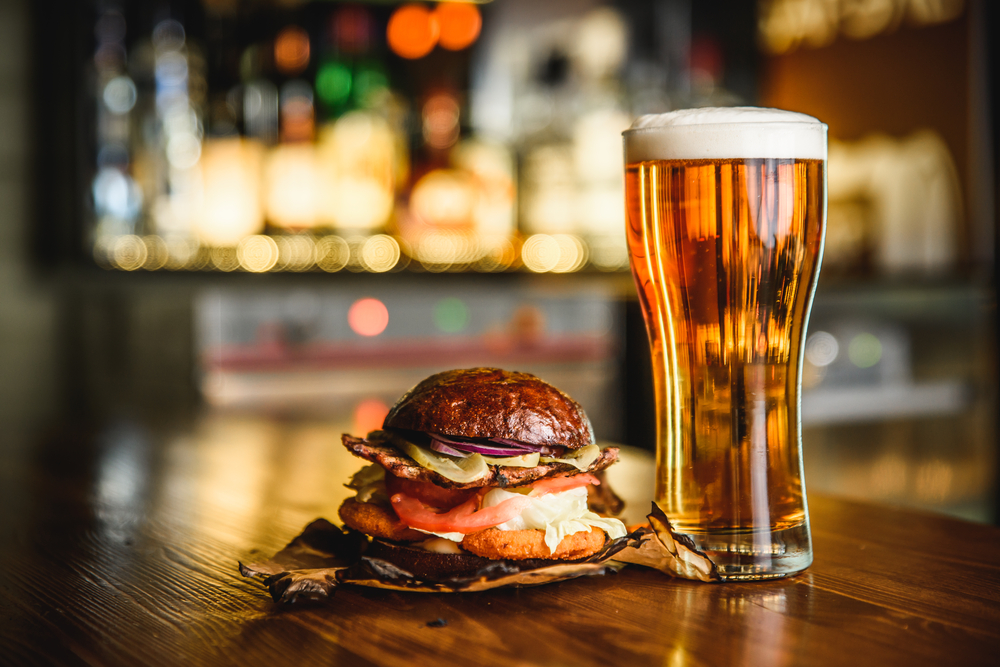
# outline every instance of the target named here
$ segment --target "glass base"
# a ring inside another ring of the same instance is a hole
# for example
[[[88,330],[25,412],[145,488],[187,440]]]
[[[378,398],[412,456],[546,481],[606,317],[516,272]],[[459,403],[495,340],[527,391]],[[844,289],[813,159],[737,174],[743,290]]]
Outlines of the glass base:
[[[748,581],[777,579],[789,576],[805,570],[812,562],[811,541],[808,524],[803,524],[780,531],[738,532],[687,533],[695,543],[716,565],[723,581]]]

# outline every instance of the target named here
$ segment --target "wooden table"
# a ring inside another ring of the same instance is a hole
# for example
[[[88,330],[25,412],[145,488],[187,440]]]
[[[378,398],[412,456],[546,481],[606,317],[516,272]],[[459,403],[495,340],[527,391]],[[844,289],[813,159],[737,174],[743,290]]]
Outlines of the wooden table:
[[[67,431],[0,451],[0,665],[434,665],[891,665],[996,664],[1000,656],[1000,529],[936,516],[811,495],[815,564],[799,577],[767,583],[717,585],[678,580],[643,568],[627,568],[617,575],[576,580],[543,587],[458,595],[434,595],[341,588],[329,605],[277,608],[259,584],[238,575],[236,562],[273,553],[316,516],[333,517],[347,491],[340,486],[355,463],[335,442],[344,425],[214,416],[177,430],[123,424],[89,433]]]

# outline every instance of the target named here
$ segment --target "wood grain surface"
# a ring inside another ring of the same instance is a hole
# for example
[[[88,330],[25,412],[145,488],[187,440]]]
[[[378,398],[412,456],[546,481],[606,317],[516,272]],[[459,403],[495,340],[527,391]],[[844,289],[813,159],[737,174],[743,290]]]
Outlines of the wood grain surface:
[[[329,605],[277,608],[259,584],[240,577],[235,563],[276,551],[314,517],[331,517],[347,492],[341,484],[359,465],[337,443],[343,425],[215,416],[182,428],[153,428],[127,423],[100,430],[55,432],[22,447],[6,446],[0,452],[0,665],[534,665],[892,665],[995,664],[1000,653],[1000,529],[930,515],[823,497],[810,497],[815,564],[799,577],[774,582],[715,585],[672,579],[657,572],[634,567],[612,576],[576,580],[543,587],[456,595],[433,595],[341,588]],[[635,455],[625,466],[640,475],[650,462]]]

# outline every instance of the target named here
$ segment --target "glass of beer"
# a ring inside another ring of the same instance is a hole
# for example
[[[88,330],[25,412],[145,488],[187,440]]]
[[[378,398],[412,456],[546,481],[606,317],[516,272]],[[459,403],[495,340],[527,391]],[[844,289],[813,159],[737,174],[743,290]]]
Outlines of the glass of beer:
[[[822,257],[826,219],[826,125],[804,114],[761,108],[688,109],[639,119],[624,133],[627,231],[631,266],[647,327],[652,359],[656,410],[657,460],[655,499],[678,532],[685,533],[715,562],[724,580],[751,580],[783,577],[809,567],[812,554],[801,454],[800,394],[805,332]]]

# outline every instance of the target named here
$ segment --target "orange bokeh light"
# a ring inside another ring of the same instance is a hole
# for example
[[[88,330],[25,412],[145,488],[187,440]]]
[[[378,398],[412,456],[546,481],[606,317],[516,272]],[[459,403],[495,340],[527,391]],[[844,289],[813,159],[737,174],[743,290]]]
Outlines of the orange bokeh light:
[[[354,433],[363,436],[371,431],[381,429],[385,418],[390,408],[380,400],[376,399],[366,399],[356,405],[353,416]]]
[[[299,26],[289,26],[281,31],[276,38],[274,48],[275,64],[280,71],[289,74],[296,74],[305,69],[309,62],[310,56],[310,41],[307,32]]]
[[[432,51],[438,40],[440,31],[436,14],[420,4],[410,4],[399,7],[390,17],[387,28],[387,40],[390,47],[396,54],[404,58],[413,59],[421,58]]]
[[[439,43],[443,48],[455,51],[464,49],[474,43],[480,34],[482,21],[478,8],[473,4],[462,2],[444,2],[438,5],[434,13],[438,21],[440,32]]]
[[[350,308],[348,314],[348,323],[352,330],[359,335],[371,337],[381,334],[387,326],[389,318],[388,310],[382,302],[374,298],[364,298],[355,302]]]

